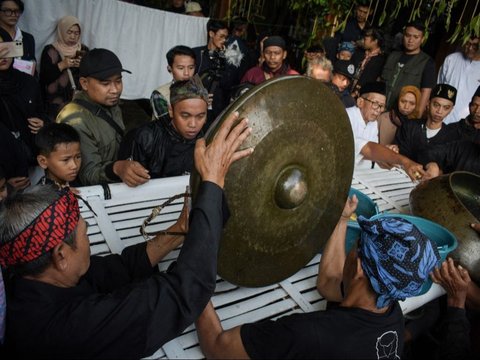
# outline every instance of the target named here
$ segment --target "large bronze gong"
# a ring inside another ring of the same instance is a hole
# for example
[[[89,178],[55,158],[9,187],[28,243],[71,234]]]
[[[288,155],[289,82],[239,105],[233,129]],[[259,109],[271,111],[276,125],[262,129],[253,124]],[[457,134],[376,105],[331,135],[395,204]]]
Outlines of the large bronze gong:
[[[464,172],[455,172],[450,174],[444,175],[419,184],[410,194],[410,206],[413,214],[429,219],[442,225],[451,231],[457,237],[458,248],[449,255],[470,271],[471,277],[480,284],[480,236],[470,227],[470,223],[476,223],[480,221],[480,177],[472,173]]]
[[[232,213],[224,231],[219,253],[218,274],[229,282],[243,286],[254,287],[263,286],[278,282],[297,272],[317,254],[328,239],[334,228],[343,208],[351,182],[354,162],[353,136],[347,115],[342,104],[332,91],[319,81],[300,76],[290,76],[271,80],[255,87],[231,104],[212,126],[206,136],[207,143],[211,140],[222,122],[234,111],[239,111],[240,118],[247,117],[253,131],[243,146],[256,148],[252,155],[233,164],[225,180],[225,192]],[[194,196],[200,180],[197,173],[193,173],[190,180]]]

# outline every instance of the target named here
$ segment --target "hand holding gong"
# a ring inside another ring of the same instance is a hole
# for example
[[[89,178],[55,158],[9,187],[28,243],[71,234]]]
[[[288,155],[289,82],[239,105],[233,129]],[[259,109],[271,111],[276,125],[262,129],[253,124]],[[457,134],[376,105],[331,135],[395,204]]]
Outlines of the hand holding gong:
[[[231,164],[236,161],[249,155],[253,152],[253,148],[249,148],[237,151],[240,146],[251,133],[251,128],[248,127],[248,119],[243,119],[235,125],[239,116],[238,112],[234,112],[223,123],[210,144],[206,145],[205,139],[200,139],[196,142],[195,151],[195,166],[203,181],[210,181],[223,188],[225,177]]]

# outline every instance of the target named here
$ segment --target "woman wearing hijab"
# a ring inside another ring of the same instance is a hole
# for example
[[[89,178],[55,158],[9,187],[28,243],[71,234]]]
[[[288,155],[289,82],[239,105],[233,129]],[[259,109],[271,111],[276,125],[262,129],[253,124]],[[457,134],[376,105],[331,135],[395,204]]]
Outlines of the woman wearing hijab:
[[[29,186],[28,170],[29,166],[36,166],[35,134],[42,128],[47,117],[44,111],[39,84],[35,78],[13,68],[13,58],[4,57],[0,59],[0,150],[3,154],[0,158],[1,164],[7,172],[8,183],[17,189],[22,189]],[[12,41],[11,36],[0,28],[0,43]]]
[[[397,103],[391,110],[381,114],[378,119],[379,139],[379,143],[385,145],[393,144],[395,136],[397,130],[405,121],[417,119],[419,115],[420,91],[416,86],[404,86],[400,92]]]
[[[81,44],[81,28],[79,20],[73,16],[65,16],[60,19],[57,26],[57,30],[56,41],[46,46],[42,52],[40,70],[40,80],[45,100],[48,115],[54,120],[59,112],[65,104],[71,101],[74,91],[79,88],[78,79],[78,69],[82,56],[89,50],[85,45]]]

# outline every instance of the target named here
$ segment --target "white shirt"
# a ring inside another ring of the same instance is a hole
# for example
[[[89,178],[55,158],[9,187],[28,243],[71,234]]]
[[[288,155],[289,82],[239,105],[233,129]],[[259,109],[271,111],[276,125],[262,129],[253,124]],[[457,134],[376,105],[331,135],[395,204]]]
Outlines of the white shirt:
[[[365,122],[359,108],[356,106],[354,106],[346,109],[351,125],[354,138],[355,167],[367,168],[371,167],[371,160],[365,160],[361,152],[362,148],[369,142],[374,142],[378,143],[378,129],[377,122],[373,121]]]
[[[446,57],[438,75],[437,84],[445,83],[455,87],[457,90],[456,102],[453,110],[444,120],[445,124],[456,122],[468,116],[469,114],[469,104],[475,92],[480,85],[480,61],[472,61],[465,58],[462,52],[456,52]]]
[[[435,136],[440,132],[441,128],[435,129],[429,129],[427,126],[426,128],[426,135],[427,139],[433,138]]]

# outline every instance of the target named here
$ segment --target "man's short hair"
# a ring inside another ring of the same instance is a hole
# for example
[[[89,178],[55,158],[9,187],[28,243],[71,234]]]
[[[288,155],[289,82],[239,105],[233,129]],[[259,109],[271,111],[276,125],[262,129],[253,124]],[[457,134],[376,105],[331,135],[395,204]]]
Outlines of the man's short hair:
[[[38,185],[21,192],[16,193],[4,200],[0,207],[0,244],[2,245],[12,241],[42,213],[46,209],[53,203],[59,199],[60,195],[55,185]],[[52,249],[34,260],[8,267],[13,273],[20,276],[41,274],[50,264],[53,250]],[[76,231],[75,230],[64,238],[64,242],[68,244],[75,249],[76,245],[75,237]]]
[[[248,25],[248,21],[246,18],[242,17],[233,17],[231,21],[230,32],[232,32],[240,28],[245,25]]]
[[[22,13],[23,13],[25,8],[24,4],[22,0],[0,0],[0,6],[5,2],[7,1],[11,1],[15,3],[19,8]]]
[[[372,37],[372,39],[377,41],[379,47],[382,48],[383,48],[385,39],[383,33],[380,29],[374,28],[368,28],[363,31],[364,36],[368,36]]]
[[[213,31],[215,34],[218,30],[227,29],[228,31],[228,27],[227,23],[221,20],[214,19],[210,19],[207,23],[207,32]]]
[[[195,52],[190,47],[183,45],[177,45],[172,48],[167,52],[166,56],[167,62],[169,66],[172,66],[174,61],[175,57],[180,55],[188,56],[192,58],[196,61],[196,59]]]
[[[50,123],[41,128],[35,138],[35,144],[38,150],[39,154],[47,156],[54,151],[57,145],[65,143],[80,143],[80,137],[78,133],[75,128],[70,125],[63,123]]]
[[[370,0],[356,0],[356,6],[359,7],[370,7]]]
[[[474,97],[480,97],[480,85],[475,92],[472,98],[472,101]]]
[[[331,61],[325,57],[321,57],[319,58],[315,58],[309,61],[308,60],[306,74],[307,76],[311,76],[312,68],[317,65],[321,67],[322,69],[330,71],[332,74],[333,70],[333,65]]]
[[[422,35],[426,34],[425,33],[425,25],[421,22],[417,20],[416,21],[412,21],[407,23],[404,28],[404,32],[408,27],[412,27],[422,32]]]
[[[318,53],[325,54],[325,49],[320,45],[313,45],[311,46],[305,50],[308,53]]]
[[[197,73],[193,77],[187,80],[174,82],[170,87],[170,102],[172,107],[178,102],[188,99],[194,99],[196,98],[201,99],[208,103],[208,92],[203,85],[201,80]]]

